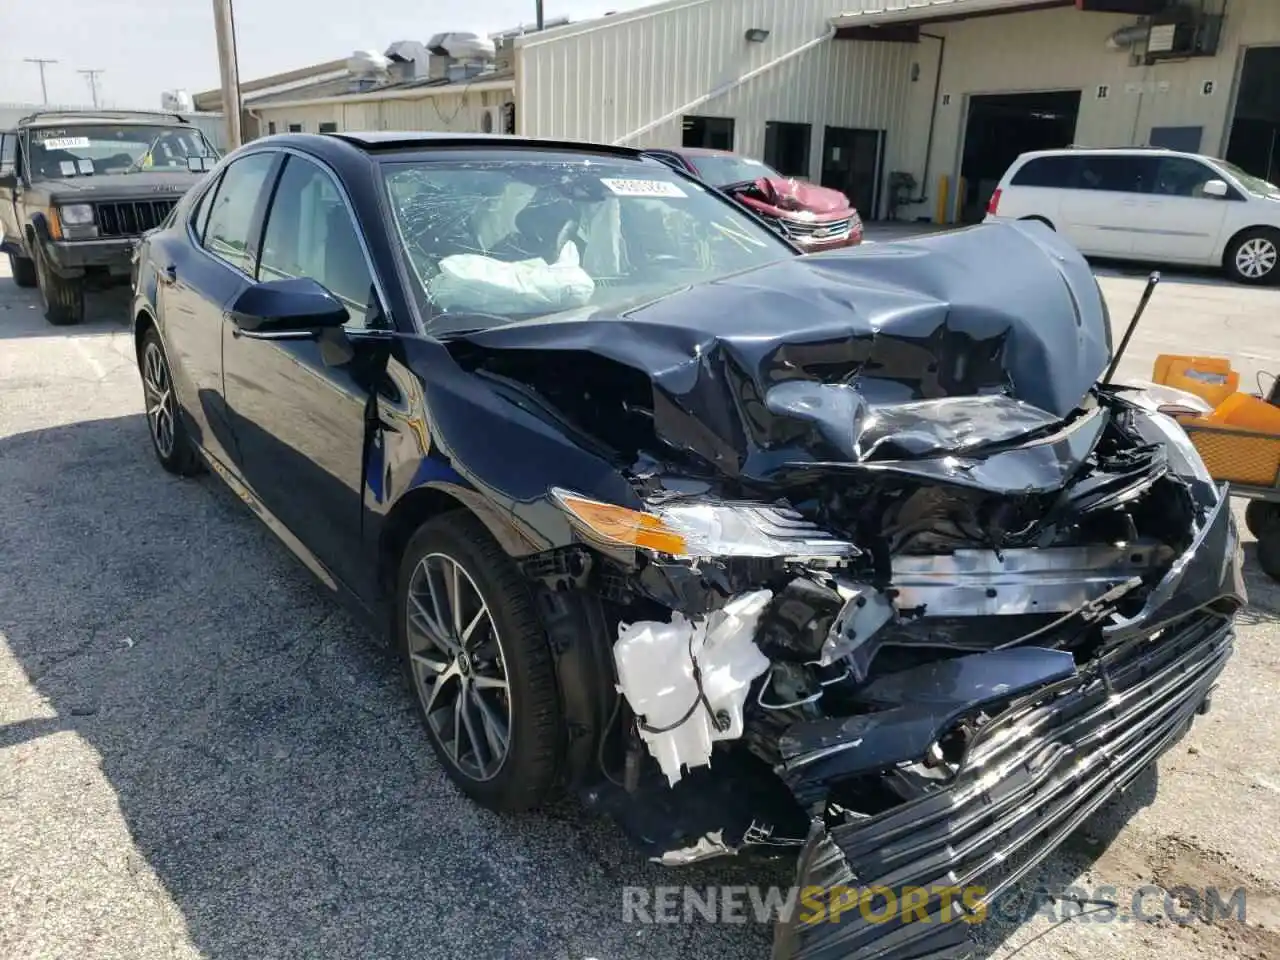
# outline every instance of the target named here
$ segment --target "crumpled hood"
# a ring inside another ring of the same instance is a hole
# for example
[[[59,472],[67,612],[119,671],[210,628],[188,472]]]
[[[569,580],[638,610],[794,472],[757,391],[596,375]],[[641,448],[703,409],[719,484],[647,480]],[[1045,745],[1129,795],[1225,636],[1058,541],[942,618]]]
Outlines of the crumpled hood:
[[[850,213],[851,207],[849,199],[840,191],[791,178],[761,178],[753,183],[736,187],[730,192],[753,209],[763,213],[775,216],[806,212],[819,216]]]
[[[621,315],[577,314],[495,328],[460,338],[487,351],[538,351],[539,364],[590,363],[582,354],[595,355],[639,371],[653,382],[653,429],[662,442],[701,457],[727,475],[761,479],[797,463],[854,462],[879,455],[901,459],[978,446],[1052,428],[1075,412],[1109,361],[1108,316],[1100,290],[1084,258],[1060,236],[1038,224],[990,224],[909,241],[791,259],[710,283],[690,287]],[[936,402],[949,398],[976,398],[945,411]]]

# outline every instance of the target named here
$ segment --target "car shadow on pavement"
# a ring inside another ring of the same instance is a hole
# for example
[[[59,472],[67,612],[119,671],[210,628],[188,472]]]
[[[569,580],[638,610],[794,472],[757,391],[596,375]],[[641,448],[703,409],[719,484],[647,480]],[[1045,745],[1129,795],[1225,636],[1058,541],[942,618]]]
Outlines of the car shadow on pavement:
[[[93,750],[128,831],[117,863],[92,850],[76,851],[123,875],[135,870],[129,858],[143,857],[186,926],[178,938],[209,959],[337,958],[599,957],[611,960],[768,956],[772,933],[768,922],[645,924],[623,914],[626,888],[735,886],[790,886],[790,866],[733,860],[673,871],[643,862],[611,823],[591,818],[569,800],[536,815],[503,818],[478,809],[454,788],[436,764],[394,660],[216,479],[180,480],[162,472],[151,457],[142,414],[40,430],[0,440],[0,526],[8,541],[0,552],[0,636],[53,717],[22,716],[0,729],[0,749],[35,744],[71,730]],[[1085,825],[1094,837],[1109,838],[1156,793],[1153,769]],[[1056,855],[1023,885],[1059,889],[1089,866],[1093,844]],[[19,798],[55,775],[35,752],[10,777]],[[991,954],[1017,925],[995,922],[977,930],[982,954]],[[100,776],[91,764],[68,774],[86,791]],[[120,939],[159,937],[143,919]],[[18,846],[38,862],[39,842]],[[93,833],[81,822],[68,842]],[[33,873],[64,867],[35,863]]]
[[[17,288],[10,277],[0,277],[0,340],[22,338],[46,337],[87,336],[114,333],[127,326],[129,318],[130,292],[127,288],[113,288],[106,290],[89,292],[86,297],[86,317],[83,323],[71,325],[53,325],[45,319],[39,293],[35,290]]]

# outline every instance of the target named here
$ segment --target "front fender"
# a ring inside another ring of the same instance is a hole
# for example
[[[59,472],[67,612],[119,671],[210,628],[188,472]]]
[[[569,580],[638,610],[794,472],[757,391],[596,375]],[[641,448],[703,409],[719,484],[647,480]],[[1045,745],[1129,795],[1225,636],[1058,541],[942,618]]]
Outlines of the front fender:
[[[511,556],[520,557],[567,545],[575,540],[564,512],[550,500],[548,490],[558,486],[607,502],[640,508],[639,497],[616,465],[587,450],[549,422],[495,393],[485,382],[462,369],[440,343],[423,338],[400,338],[387,367],[393,395],[378,398],[379,437],[374,437],[369,476],[383,502],[394,504],[417,489],[430,488],[462,502],[482,520]]]

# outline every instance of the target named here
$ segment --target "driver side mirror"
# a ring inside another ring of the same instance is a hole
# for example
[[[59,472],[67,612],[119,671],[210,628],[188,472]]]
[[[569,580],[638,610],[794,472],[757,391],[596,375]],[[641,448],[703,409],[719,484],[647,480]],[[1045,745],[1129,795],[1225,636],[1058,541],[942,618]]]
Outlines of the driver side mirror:
[[[1209,179],[1203,186],[1203,193],[1205,197],[1212,198],[1225,198],[1229,196],[1230,190],[1228,185],[1224,180],[1218,179]]]
[[[342,328],[349,320],[348,311],[341,301],[316,280],[304,277],[260,282],[248,287],[234,302],[229,312],[230,319],[234,326],[233,335],[257,339],[314,339],[323,330]]]

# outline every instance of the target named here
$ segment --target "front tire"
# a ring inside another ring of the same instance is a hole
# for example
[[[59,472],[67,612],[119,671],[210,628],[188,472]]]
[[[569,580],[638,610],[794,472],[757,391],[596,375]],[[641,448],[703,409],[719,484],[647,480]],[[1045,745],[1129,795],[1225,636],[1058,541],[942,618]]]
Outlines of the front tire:
[[[85,297],[83,281],[79,278],[73,279],[63,278],[53,271],[46,258],[37,246],[34,264],[39,291],[41,295],[47,320],[53,325],[68,325],[82,323],[85,315]]]
[[[1228,275],[1238,283],[1253,285],[1273,284],[1280,278],[1280,232],[1273,229],[1260,227],[1244,231],[1231,242],[1225,254],[1225,264]]]
[[[514,564],[475,517],[459,510],[428,521],[411,538],[401,559],[396,590],[396,637],[406,677],[417,698],[419,712],[434,750],[450,778],[470,799],[488,809],[509,814],[530,810],[551,799],[561,763],[563,722],[551,653],[528,587]]]
[[[151,327],[145,332],[139,352],[139,365],[142,377],[148,427],[153,449],[163,469],[175,475],[190,476],[200,472],[201,466],[199,456],[183,422],[173,386],[173,378],[161,340],[155,328]]]
[[[37,276],[35,264],[31,259],[9,252],[8,257],[11,274],[16,286],[23,288],[31,288],[37,285]]]

